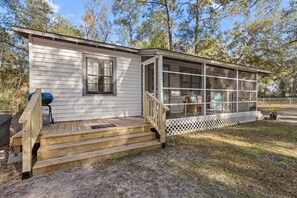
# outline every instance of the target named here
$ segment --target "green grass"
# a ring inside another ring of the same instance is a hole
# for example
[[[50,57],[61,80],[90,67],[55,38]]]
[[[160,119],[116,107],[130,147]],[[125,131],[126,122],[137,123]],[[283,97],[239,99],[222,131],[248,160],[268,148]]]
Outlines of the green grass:
[[[294,114],[297,115],[297,104],[260,104],[259,102],[258,106],[258,110],[259,110],[264,114],[270,114],[271,108],[274,107],[275,107],[280,110],[279,114],[287,114],[286,112],[293,112],[293,113]],[[290,113],[288,114],[293,114],[292,113]]]
[[[233,127],[228,127],[212,131],[200,132],[177,136],[169,138],[169,145],[172,144],[179,149],[183,149],[187,152],[196,153],[200,158],[199,164],[195,160],[183,162],[177,167],[168,165],[169,170],[177,171],[181,175],[186,175],[190,178],[200,178],[201,185],[221,188],[225,188],[229,191],[234,192],[236,196],[245,197],[265,197],[270,196],[277,197],[282,196],[297,197],[297,125],[282,122],[270,121],[261,121],[257,124],[253,123],[245,124]]]

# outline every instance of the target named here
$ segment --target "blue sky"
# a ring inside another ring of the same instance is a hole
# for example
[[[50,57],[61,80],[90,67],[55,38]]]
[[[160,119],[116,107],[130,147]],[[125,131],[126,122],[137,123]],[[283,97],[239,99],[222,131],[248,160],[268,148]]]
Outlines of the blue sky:
[[[84,0],[46,0],[51,4],[52,4],[56,11],[56,14],[61,15],[70,20],[74,25],[78,27],[80,23],[84,10],[83,3],[84,5]],[[240,17],[236,17],[234,18],[230,18],[224,19],[221,23],[221,29],[224,31],[232,28],[234,24],[236,21],[240,21],[241,19]],[[113,0],[102,0],[102,3],[105,3],[109,5],[110,11],[109,18],[112,22],[114,20],[114,16],[111,12],[111,8]],[[117,41],[117,36],[115,32],[113,30],[113,33],[110,38],[110,40],[115,41]],[[282,7],[288,6],[289,0],[282,0],[282,4],[281,2]]]
[[[72,22],[75,26],[79,26],[84,10],[84,5],[83,7],[84,1],[85,0],[52,0],[53,3],[59,7],[57,14],[62,15],[72,21]],[[111,0],[102,0],[102,3],[108,4],[111,12],[111,10],[112,3],[113,1]],[[114,17],[110,11],[109,17],[112,21]],[[51,0],[47,0],[49,1]]]

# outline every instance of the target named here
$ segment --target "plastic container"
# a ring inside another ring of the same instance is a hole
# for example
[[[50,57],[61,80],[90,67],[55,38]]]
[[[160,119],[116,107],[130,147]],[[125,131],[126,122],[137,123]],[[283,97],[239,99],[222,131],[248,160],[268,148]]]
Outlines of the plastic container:
[[[4,146],[9,144],[10,132],[10,124],[12,119],[12,115],[10,114],[0,114],[0,146]]]

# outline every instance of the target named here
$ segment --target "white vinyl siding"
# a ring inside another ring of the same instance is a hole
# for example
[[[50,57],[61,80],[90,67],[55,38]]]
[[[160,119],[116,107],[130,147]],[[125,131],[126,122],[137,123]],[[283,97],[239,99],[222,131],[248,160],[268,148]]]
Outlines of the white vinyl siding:
[[[139,55],[123,52],[102,49],[98,49],[93,47],[81,46],[55,41],[42,39],[33,37],[33,43],[30,50],[30,60],[31,64],[30,73],[30,90],[32,91],[36,88],[42,88],[42,92],[49,92],[53,94],[55,101],[51,104],[55,121],[68,121],[107,118],[113,117],[136,116],[141,115],[141,60]],[[115,80],[116,86],[116,95],[88,95],[84,96],[83,92],[84,86],[83,87],[84,58],[84,54],[90,54],[98,56],[113,57],[116,59],[116,75]]]

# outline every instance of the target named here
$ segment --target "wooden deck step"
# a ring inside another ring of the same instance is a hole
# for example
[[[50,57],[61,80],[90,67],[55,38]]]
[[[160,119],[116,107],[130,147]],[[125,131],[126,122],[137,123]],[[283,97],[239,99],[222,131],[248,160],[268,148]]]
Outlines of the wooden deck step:
[[[100,129],[85,131],[62,133],[64,134],[44,134],[44,135],[40,137],[40,141],[41,145],[48,145],[65,143],[70,142],[74,142],[84,140],[100,138],[107,137],[111,137],[115,136],[124,135],[143,132],[150,131],[152,125],[148,124],[143,124],[141,125],[126,126],[116,127],[112,127]]]
[[[10,138],[10,146],[21,146],[22,144],[22,136],[23,132],[22,130],[20,131],[11,137]],[[36,142],[37,143],[41,142],[40,141],[40,136],[42,136],[42,131],[38,136]]]
[[[64,156],[71,154],[79,153],[97,150],[120,146],[125,145],[142,142],[149,141],[156,139],[155,135],[156,134],[150,131],[148,132],[136,133],[124,135],[116,136],[101,138],[85,140],[52,145],[44,146],[43,145],[39,148],[37,156],[38,156],[38,160],[41,160],[53,158]]]
[[[77,166],[93,163],[100,160],[104,160],[108,159],[121,157],[146,151],[154,150],[160,148],[161,148],[161,143],[156,140],[152,140],[154,141],[150,141],[132,144],[116,147],[99,150],[70,155],[61,157],[43,160],[37,161],[33,168],[33,176],[53,172],[58,170],[71,168]]]

